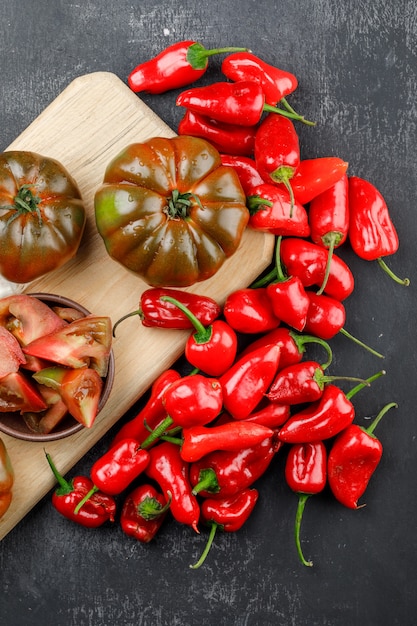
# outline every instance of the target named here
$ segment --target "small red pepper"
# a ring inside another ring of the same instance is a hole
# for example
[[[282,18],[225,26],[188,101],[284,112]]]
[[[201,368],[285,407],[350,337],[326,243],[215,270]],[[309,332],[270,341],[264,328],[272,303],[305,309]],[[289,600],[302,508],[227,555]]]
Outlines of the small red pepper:
[[[251,156],[253,153],[257,126],[240,126],[233,124],[223,123],[192,111],[187,110],[179,123],[177,131],[179,135],[186,135],[203,138],[210,142],[220,153],[226,152],[232,155],[241,156]]]
[[[376,260],[384,271],[395,281],[405,286],[409,286],[409,279],[400,279],[390,270],[382,258],[393,254],[398,250],[399,244],[398,234],[392,221],[384,198],[377,188],[367,180],[351,176],[349,180],[349,209],[350,213],[349,240],[354,251],[359,257],[368,261]]]
[[[101,526],[108,521],[114,522],[116,510],[116,504],[114,498],[110,495],[97,491],[81,506],[78,513],[74,513],[76,508],[94,486],[90,478],[82,476],[76,476],[70,481],[65,480],[63,476],[59,473],[49,454],[46,453],[46,458],[58,484],[58,488],[54,492],[52,496],[52,503],[55,509],[63,516],[70,520],[88,528],[96,528]]]
[[[256,408],[265,395],[277,372],[280,355],[280,348],[276,345],[268,345],[257,349],[238,359],[230,369],[224,374],[219,379],[223,392],[223,406],[235,419],[245,419]]]
[[[202,324],[207,325],[211,324],[221,314],[221,309],[217,302],[211,298],[204,296],[184,291],[167,288],[151,288],[144,291],[140,298],[140,305],[138,309],[120,318],[113,326],[113,335],[115,336],[116,327],[124,320],[130,317],[138,315],[144,327],[154,327],[170,329],[191,329],[193,325],[184,313],[168,299],[165,299],[166,295],[179,301],[185,306],[199,319]]]
[[[397,407],[397,403],[390,403],[385,406],[367,429],[352,423],[337,436],[329,453],[328,460],[328,479],[330,488],[333,494],[340,503],[349,508],[354,509],[360,508],[357,503],[359,499],[366,491],[368,484],[382,457],[383,449],[381,442],[377,439],[373,433],[378,423],[389,409]]]
[[[292,110],[277,108],[265,103],[265,95],[260,84],[252,81],[241,81],[237,82],[217,82],[205,86],[191,88],[182,92],[177,98],[176,102],[177,106],[182,106],[193,111],[224,123],[246,126],[253,126],[259,123],[264,112],[273,112],[285,117],[300,121],[310,125],[314,124]]]
[[[221,500],[209,499],[204,500],[201,507],[201,516],[206,525],[210,526],[210,534],[205,548],[200,558],[195,564],[190,566],[193,570],[201,567],[208,555],[218,528],[225,532],[235,532],[239,530],[247,520],[252,512],[258,499],[259,493],[256,489],[246,489],[232,497]]]
[[[260,84],[265,95],[265,101],[269,104],[274,106],[286,96],[295,91],[298,85],[298,81],[295,75],[286,71],[282,70],[267,63],[250,52],[237,52],[227,56],[223,61],[221,67],[221,71],[228,79],[236,82],[248,80],[256,82]]]
[[[340,158],[331,156],[332,157],[322,157],[310,159],[302,159],[291,181],[292,190],[297,201],[304,205],[312,201],[314,198],[328,189],[342,177],[347,171],[348,167],[348,163]]]
[[[243,190],[246,196],[248,196],[253,188],[263,183],[264,182],[256,167],[254,159],[249,156],[242,156],[228,153],[226,154],[221,154],[221,160],[223,165],[233,167],[237,174]]]
[[[189,465],[181,458],[179,445],[165,441],[159,444],[150,450],[150,462],[146,469],[146,475],[157,483],[162,490],[166,500],[171,499],[170,510],[175,520],[183,524],[190,526],[197,532],[200,513],[200,508],[197,499],[192,493],[192,488],[189,479]]]
[[[190,321],[195,330],[188,338],[185,347],[185,356],[189,363],[206,374],[212,376],[221,376],[233,363],[237,354],[238,342],[236,332],[229,324],[222,320],[214,320],[210,325],[206,326],[184,305],[180,301],[165,295],[162,300],[170,302],[180,310]]]
[[[208,58],[216,54],[246,50],[246,48],[227,47],[208,50],[198,42],[187,40],[175,43],[162,51],[155,57],[135,67],[128,77],[128,85],[136,93],[144,91],[154,94],[158,94],[190,84],[198,79],[206,72],[208,65]]]
[[[308,215],[304,207],[296,201],[291,201],[291,197],[286,189],[282,189],[271,183],[264,182],[248,189],[247,198],[247,204],[250,214],[248,225],[255,230],[259,230],[265,232],[269,232],[275,235],[307,237],[310,235],[310,228]]]
[[[287,484],[294,492],[298,494],[298,503],[295,521],[294,535],[298,555],[302,564],[306,566],[313,566],[312,561],[307,561],[303,554],[300,538],[301,523],[304,510],[308,498],[323,491],[326,485],[327,479],[327,453],[325,445],[320,441],[297,444],[291,446],[287,456],[285,468],[285,476]]]
[[[369,378],[364,382],[357,385],[346,394],[335,385],[331,384],[326,385],[320,398],[305,409],[293,415],[278,432],[279,439],[285,443],[305,443],[332,438],[353,422],[355,412],[351,399],[358,391],[378,378],[386,372],[382,371]]]
[[[146,468],[149,462],[149,452],[141,448],[139,443],[134,439],[122,439],[101,456],[93,465],[91,469],[90,475],[95,487],[110,495],[115,495],[119,494],[127,488]]]
[[[223,307],[223,314],[228,324],[235,330],[244,334],[250,334],[263,333],[279,327],[280,321],[273,312],[272,305],[265,288],[254,289],[250,288],[243,288],[231,292],[227,297]]]
[[[328,252],[320,246],[312,242],[296,237],[283,239],[280,250],[282,262],[286,269],[288,275],[297,276],[301,279],[304,287],[309,287],[314,285],[321,286],[324,280],[327,264]],[[324,291],[328,295],[340,301],[344,300],[353,292],[354,286],[354,277],[348,265],[337,255],[333,253],[330,265],[328,277]]]
[[[142,484],[134,489],[126,498],[123,505],[120,517],[120,523],[122,530],[126,535],[134,538],[142,543],[148,543],[154,538],[161,526],[167,514],[170,504],[170,500],[167,501],[163,495],[152,485],[146,484]]]
[[[190,481],[195,495],[219,499],[236,495],[240,491],[249,487],[265,473],[276,454],[283,445],[274,434],[256,445],[233,451],[215,450],[190,465]]]
[[[290,405],[283,405],[265,400],[247,417],[243,421],[250,423],[256,423],[274,429],[286,422],[290,415]]]
[[[185,461],[191,463],[199,460],[208,454],[216,450],[234,451],[253,446],[272,436],[274,431],[267,427],[254,423],[249,423],[242,420],[238,420],[215,426],[208,427],[202,426],[197,426],[189,428],[184,428],[182,432],[183,438],[181,449],[181,458]]]

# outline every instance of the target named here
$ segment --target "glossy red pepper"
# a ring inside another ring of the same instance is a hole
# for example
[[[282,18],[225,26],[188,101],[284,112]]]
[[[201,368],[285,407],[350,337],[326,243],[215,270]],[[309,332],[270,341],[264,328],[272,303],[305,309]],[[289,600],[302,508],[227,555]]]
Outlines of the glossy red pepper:
[[[265,102],[265,95],[260,84],[252,81],[240,81],[238,82],[217,82],[205,86],[191,88],[182,92],[177,98],[176,102],[177,106],[182,106],[197,113],[210,117],[224,123],[246,126],[253,126],[259,123],[264,112],[273,112],[281,116],[301,121],[309,125],[314,125],[294,111],[271,106]]]
[[[123,504],[120,517],[120,523],[122,530],[126,535],[134,538],[141,543],[148,543],[154,538],[161,526],[167,514],[170,504],[165,498],[153,485],[147,484],[142,484],[137,487],[128,495]]]
[[[256,445],[234,451],[215,450],[190,465],[190,481],[195,495],[217,499],[235,495],[240,491],[251,486],[267,470],[276,454],[283,444],[277,438],[275,434]]]
[[[150,395],[144,407],[138,413],[135,417],[123,425],[112,441],[113,445],[123,439],[132,438],[141,443],[149,436],[149,429],[153,430],[166,418],[167,414],[163,401],[164,393],[170,385],[180,379],[181,375],[175,369],[168,369],[163,372],[157,378],[152,385]]]
[[[300,538],[301,523],[304,510],[308,498],[323,491],[327,482],[327,453],[325,445],[320,441],[297,444],[292,445],[289,450],[286,461],[285,470],[285,476],[287,484],[298,496],[298,503],[295,521],[294,533],[297,552],[301,563],[306,566],[313,566],[312,561],[307,561],[303,554]]]
[[[201,567],[208,555],[218,528],[225,532],[235,532],[239,530],[247,520],[252,512],[258,499],[259,493],[256,489],[244,489],[234,496],[222,500],[208,499],[204,500],[201,507],[201,515],[202,519],[206,525],[210,526],[210,534],[205,549],[196,564],[189,566],[194,569]]]
[[[263,120],[259,126],[255,139],[254,155],[257,168],[264,180],[269,183],[283,184],[289,193],[291,206],[290,217],[292,217],[295,198],[290,181],[293,177],[300,164],[300,147],[298,134],[292,121],[277,114],[270,113]]]
[[[254,423],[249,423],[242,420],[237,420],[223,424],[209,427],[201,426],[197,426],[190,428],[184,428],[182,432],[183,439],[181,449],[181,456],[184,461],[191,463],[199,460],[215,450],[235,451],[244,448],[248,448],[257,444],[272,436],[274,431],[267,427]]]
[[[250,423],[255,423],[260,424],[269,428],[274,429],[286,422],[290,415],[290,405],[281,405],[277,403],[271,402],[266,399],[247,417],[243,421]]]
[[[223,391],[223,404],[226,411],[236,419],[245,419],[256,408],[265,395],[275,377],[278,367],[280,355],[280,348],[276,345],[268,345],[257,349],[244,356],[239,358],[227,372],[221,376],[219,380]]]
[[[305,289],[299,277],[295,276],[286,276],[283,270],[280,256],[280,252],[282,237],[278,236],[276,243],[276,250],[275,254],[276,264],[277,278],[266,287],[267,294],[272,304],[273,311],[277,318],[291,327],[300,332],[304,330],[306,324],[310,301]]]
[[[220,152],[226,152],[232,155],[243,156],[251,156],[253,153],[257,126],[241,126],[233,124],[227,124],[187,109],[185,113],[180,121],[177,129],[178,135],[186,135],[203,138],[208,141]]]
[[[286,96],[295,91],[298,85],[298,81],[295,75],[289,72],[280,69],[267,63],[250,52],[238,52],[228,55],[223,61],[221,67],[221,71],[229,80],[236,81],[248,80],[256,82],[260,84],[265,95],[265,101],[269,104],[274,106]]]
[[[353,422],[355,411],[351,399],[358,391],[378,378],[386,372],[382,371],[368,378],[365,383],[360,383],[345,394],[337,385],[330,384],[326,385],[320,398],[309,406],[291,417],[278,432],[279,439],[286,443],[305,443],[332,438]]]
[[[91,469],[90,475],[95,487],[110,495],[118,495],[128,487],[146,468],[149,462],[149,452],[141,448],[139,443],[134,439],[122,439],[115,444],[94,463]]]
[[[208,58],[216,54],[239,51],[244,51],[245,48],[228,47],[208,50],[198,42],[190,40],[175,42],[153,58],[135,67],[128,77],[128,85],[136,93],[144,91],[154,94],[158,94],[190,84],[198,79],[206,72],[208,65]]]
[[[46,453],[46,457],[50,467],[58,483],[58,488],[53,492],[52,499],[52,504],[59,513],[68,519],[88,528],[96,528],[101,526],[108,521],[114,522],[116,510],[116,502],[112,496],[99,491],[96,492],[83,504],[78,513],[74,513],[76,508],[94,486],[90,478],[82,476],[76,476],[71,481],[67,481],[59,472],[54,464],[50,455]]]
[[[322,157],[310,159],[302,159],[291,181],[292,190],[297,201],[304,205],[312,201],[314,198],[328,189],[344,175],[346,174],[348,167],[348,163],[340,158],[331,156],[332,157]]]
[[[385,406],[367,429],[355,424],[351,424],[336,437],[328,456],[328,479],[330,488],[333,494],[340,503],[349,508],[356,509],[364,505],[358,505],[358,500],[365,492],[371,478],[380,462],[383,452],[383,446],[373,433],[375,428],[386,412],[398,404],[390,403]]]
[[[171,301],[164,298],[166,295],[179,301],[185,306],[199,319],[202,324],[207,325],[211,324],[221,314],[221,309],[217,302],[211,298],[185,291],[167,288],[151,288],[146,290],[141,294],[140,301],[140,305],[138,309],[120,318],[113,326],[113,335],[115,335],[116,328],[123,320],[138,315],[144,327],[154,327],[172,329],[192,329],[193,325],[183,312],[175,305]]]
[[[235,330],[244,334],[254,334],[266,332],[279,327],[280,321],[273,312],[272,305],[265,288],[254,289],[250,288],[243,288],[231,292],[227,297],[223,307],[223,314],[228,324]]]
[[[384,198],[378,189],[370,182],[361,178],[352,176],[349,180],[349,210],[350,214],[349,239],[354,252],[361,258],[370,261],[376,260],[385,272],[395,281],[406,286],[409,284],[409,279],[400,279],[387,266],[383,258],[393,254],[398,250],[399,244],[398,235],[390,215],[389,210]]]
[[[296,201],[291,201],[291,197],[286,189],[282,189],[271,183],[264,182],[248,189],[247,198],[247,204],[250,214],[248,225],[253,229],[271,233],[275,235],[306,237],[310,236],[310,228],[308,215],[304,207]]]
[[[179,445],[165,441],[159,444],[150,450],[150,462],[146,470],[146,475],[157,483],[162,490],[166,500],[171,499],[170,510],[175,520],[183,524],[190,526],[197,532],[200,515],[200,508],[197,499],[192,493],[192,488],[189,479],[189,465],[181,458]]]
[[[176,299],[167,296],[162,298],[169,301],[179,308],[191,323],[196,331],[188,337],[185,346],[185,356],[189,363],[209,376],[221,376],[233,363],[237,354],[238,342],[236,332],[228,323],[222,320],[214,320],[210,325],[206,326],[185,306]]]
[[[243,190],[246,196],[248,196],[253,188],[263,183],[264,182],[256,167],[254,159],[249,156],[241,156],[229,153],[227,154],[221,154],[221,160],[223,165],[233,167],[237,174]]]
[[[325,276],[319,291],[319,294],[324,291],[330,267],[331,258],[335,249],[341,246],[347,239],[349,227],[349,210],[348,187],[348,179],[345,173],[337,182],[328,189],[314,198],[310,203],[308,212],[311,231],[311,237],[312,241],[328,250],[328,256]]]
[[[299,238],[294,237],[290,238],[286,238],[282,241],[280,253],[282,262],[286,269],[288,275],[298,276],[305,287],[310,287],[314,285],[321,286],[324,280],[327,264],[328,253],[325,249],[312,242]],[[348,265],[337,255],[333,253],[330,265],[328,277],[324,291],[328,295],[340,301],[344,300],[353,292],[354,286],[354,277]]]

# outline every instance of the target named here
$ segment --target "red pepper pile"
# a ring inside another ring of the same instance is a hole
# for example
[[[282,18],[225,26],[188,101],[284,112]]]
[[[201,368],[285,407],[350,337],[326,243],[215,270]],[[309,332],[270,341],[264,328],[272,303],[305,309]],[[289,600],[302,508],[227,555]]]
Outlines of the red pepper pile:
[[[365,380],[347,376],[357,384],[345,393],[336,382],[343,377],[326,373],[332,362],[331,339],[340,332],[378,357],[383,356],[347,332],[344,301],[354,291],[354,277],[348,265],[334,251],[347,241],[360,258],[377,261],[397,283],[408,285],[388,269],[383,258],[398,250],[398,237],[381,194],[369,181],[347,174],[348,163],[337,157],[302,158],[296,123],[312,124],[293,110],[286,98],[298,87],[296,76],[269,65],[249,51],[240,50],[227,55],[221,66],[227,81],[185,90],[177,97],[177,104],[187,109],[177,132],[206,138],[222,153],[223,163],[236,169],[251,213],[249,227],[276,235],[275,265],[253,285],[230,293],[222,307],[208,298],[172,289],[147,289],[136,312],[145,326],[191,330],[184,349],[191,372],[182,376],[174,369],[168,369],[155,380],[145,405],[136,416],[121,427],[109,450],[93,464],[88,482],[61,483],[62,495],[53,495],[56,508],[71,519],[88,525],[99,495],[102,499],[101,523],[115,518],[115,498],[122,498],[120,521],[123,532],[144,543],[153,539],[167,515],[198,532],[205,526],[210,528],[208,543],[193,568],[202,566],[218,529],[235,533],[250,516],[259,497],[258,480],[271,467],[276,453],[286,454],[285,477],[288,487],[300,496],[295,525],[295,542],[301,563],[311,565],[303,556],[300,538],[301,517],[307,498],[326,489],[343,505],[355,510],[380,460],[383,448],[372,432],[381,418],[395,403],[386,404],[368,430],[355,423],[354,395],[386,373],[382,370]],[[209,55],[232,49],[208,51],[195,41],[180,42],[138,67],[129,76],[128,85],[136,92],[160,93],[192,84],[207,70]],[[325,358],[321,363],[306,357],[307,346],[313,342],[323,348]],[[76,494],[67,495],[72,486]],[[87,506],[89,517],[82,516]]]

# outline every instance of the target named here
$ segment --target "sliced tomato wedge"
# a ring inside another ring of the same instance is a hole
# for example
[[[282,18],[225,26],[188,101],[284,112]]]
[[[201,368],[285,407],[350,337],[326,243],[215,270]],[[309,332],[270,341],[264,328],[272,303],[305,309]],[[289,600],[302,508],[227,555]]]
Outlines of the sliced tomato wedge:
[[[0,379],[0,412],[12,412],[16,411],[25,412],[38,412],[46,409],[47,405],[34,384],[30,381],[19,371],[13,372]]]
[[[65,326],[66,322],[62,319],[46,304],[37,298],[24,294],[18,294],[5,297],[0,300],[0,325],[8,329],[17,339],[23,347],[39,337],[46,335],[59,329]]]
[[[20,366],[25,364],[26,360],[25,356],[23,353],[20,345],[16,338],[4,327],[0,326],[0,378],[5,376],[10,373],[17,372]]]
[[[45,336],[40,337],[23,348],[24,354],[42,359],[71,368],[78,368],[89,367],[97,371],[100,377],[105,377],[107,373],[112,340],[112,329],[110,317],[89,315],[68,324],[64,327]]]

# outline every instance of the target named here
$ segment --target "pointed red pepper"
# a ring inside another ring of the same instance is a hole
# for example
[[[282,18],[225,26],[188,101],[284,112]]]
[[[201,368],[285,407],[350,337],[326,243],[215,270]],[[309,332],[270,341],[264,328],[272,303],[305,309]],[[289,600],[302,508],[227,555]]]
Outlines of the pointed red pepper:
[[[243,190],[246,196],[248,196],[253,188],[263,183],[264,182],[256,167],[254,159],[249,156],[241,156],[228,153],[226,154],[222,153],[221,158],[222,164],[228,166],[233,167],[237,174]]]
[[[369,427],[364,428],[352,423],[337,436],[329,453],[328,460],[328,479],[330,488],[333,494],[340,503],[349,508],[356,509],[364,505],[358,505],[358,500],[365,492],[371,478],[380,462],[383,452],[383,446],[373,433],[379,422],[388,410],[397,407],[397,403],[390,403],[383,408]]]
[[[248,189],[247,198],[247,204],[250,214],[248,225],[253,229],[271,233],[275,235],[307,237],[310,235],[310,228],[308,216],[304,207],[296,201],[291,201],[291,197],[286,189],[282,189],[274,184],[264,182]]]
[[[310,159],[302,159],[291,181],[294,197],[303,205],[307,204],[312,201],[315,197],[327,190],[345,174],[348,168],[348,163],[338,157],[322,157]]]
[[[154,538],[161,526],[167,514],[170,504],[170,500],[167,501],[163,495],[152,485],[146,484],[142,484],[137,487],[128,495],[123,504],[120,517],[120,523],[122,530],[126,535],[134,538],[141,543],[148,543]]]
[[[279,327],[280,321],[273,312],[272,305],[265,288],[254,289],[250,288],[243,288],[231,292],[227,297],[223,307],[223,313],[226,320],[233,329],[244,334],[250,334],[263,333]]]

